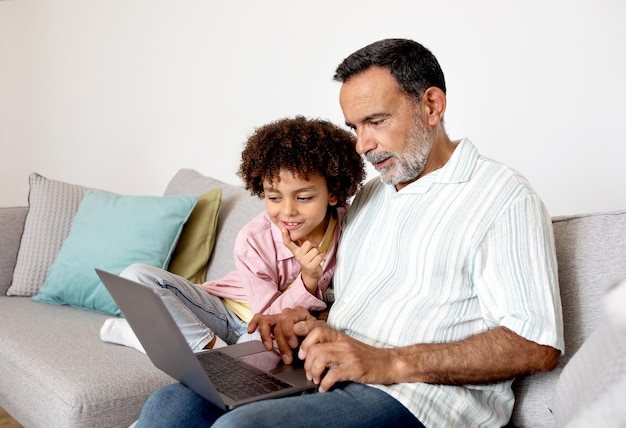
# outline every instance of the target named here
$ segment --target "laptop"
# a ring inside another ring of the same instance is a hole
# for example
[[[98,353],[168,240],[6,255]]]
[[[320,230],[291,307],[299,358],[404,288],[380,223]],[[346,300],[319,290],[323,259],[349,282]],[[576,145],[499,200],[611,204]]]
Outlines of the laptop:
[[[308,390],[314,390],[317,386],[306,379],[303,364],[287,365],[283,363],[277,350],[266,351],[261,341],[257,340],[194,353],[189,346],[166,306],[154,288],[96,268],[98,275],[127,320],[153,364],[158,368],[217,406],[225,410],[229,410],[241,405],[260,400],[285,396]]]

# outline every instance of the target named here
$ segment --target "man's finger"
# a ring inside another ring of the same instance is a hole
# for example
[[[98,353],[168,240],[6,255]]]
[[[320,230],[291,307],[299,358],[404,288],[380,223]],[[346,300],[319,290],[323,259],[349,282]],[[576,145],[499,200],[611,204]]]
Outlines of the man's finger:
[[[272,325],[268,322],[258,324],[257,328],[262,340],[264,347],[269,351],[273,349],[273,336],[271,330]]]
[[[278,349],[282,359],[285,364],[291,364],[293,359],[292,348],[288,342],[288,340],[283,333],[283,332],[279,322],[275,327],[274,331],[274,335]]]
[[[248,325],[247,332],[250,334],[255,332],[258,326],[258,314],[256,314],[249,323]]]

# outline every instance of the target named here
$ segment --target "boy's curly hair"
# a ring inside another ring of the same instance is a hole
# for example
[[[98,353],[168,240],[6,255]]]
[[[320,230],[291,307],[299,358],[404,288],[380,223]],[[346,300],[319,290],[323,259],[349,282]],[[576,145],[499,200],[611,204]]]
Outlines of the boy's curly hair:
[[[246,189],[260,198],[264,197],[263,181],[279,180],[280,169],[285,169],[306,180],[310,174],[317,174],[325,179],[330,193],[338,199],[338,206],[345,205],[361,186],[366,174],[363,159],[355,150],[356,141],[353,134],[327,121],[296,116],[295,118],[284,118],[257,128],[248,140],[242,153],[240,166],[237,175],[243,179]]]

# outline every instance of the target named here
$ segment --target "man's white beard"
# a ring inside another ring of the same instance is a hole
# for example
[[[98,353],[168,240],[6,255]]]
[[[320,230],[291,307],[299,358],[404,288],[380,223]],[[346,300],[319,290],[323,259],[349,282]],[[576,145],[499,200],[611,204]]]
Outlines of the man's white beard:
[[[379,162],[390,156],[394,157],[396,161],[394,165],[389,167],[384,168],[379,171],[381,181],[386,184],[395,186],[400,183],[410,182],[418,177],[423,171],[432,146],[431,135],[429,131],[423,124],[419,117],[417,117],[414,124],[409,133],[405,152],[400,154],[389,152],[369,153],[365,155],[367,160],[372,163]]]

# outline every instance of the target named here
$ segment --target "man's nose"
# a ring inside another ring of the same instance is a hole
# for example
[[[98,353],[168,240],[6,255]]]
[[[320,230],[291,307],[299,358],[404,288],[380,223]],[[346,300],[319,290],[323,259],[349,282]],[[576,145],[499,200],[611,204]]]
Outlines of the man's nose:
[[[375,149],[377,145],[375,140],[371,134],[365,130],[357,130],[357,134],[356,149],[357,153],[361,154],[361,155],[365,154],[370,151]]]

